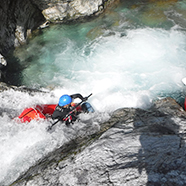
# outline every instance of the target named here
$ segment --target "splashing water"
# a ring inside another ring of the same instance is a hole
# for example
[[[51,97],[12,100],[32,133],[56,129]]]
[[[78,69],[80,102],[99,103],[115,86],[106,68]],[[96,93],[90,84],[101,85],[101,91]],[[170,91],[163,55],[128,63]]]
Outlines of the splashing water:
[[[185,76],[185,67],[186,52],[185,48],[186,38],[183,24],[186,16],[183,12],[185,6],[184,2],[176,3],[171,1],[164,4],[162,2],[150,3],[146,5],[137,3],[135,4],[124,4],[107,15],[87,23],[71,25],[66,25],[54,26],[50,29],[44,30],[44,33],[33,40],[26,48],[17,53],[18,57],[22,60],[19,62],[27,67],[21,72],[22,84],[29,86],[56,87],[60,87],[61,92],[58,96],[63,93],[71,93],[79,92],[86,95],[92,92],[94,96],[92,103],[97,110],[110,112],[120,107],[148,107],[153,99],[160,97],[171,96],[177,100],[183,99],[181,79]]]
[[[185,62],[186,64],[186,36],[185,32],[186,24],[186,2],[166,1],[163,5],[162,1],[145,4],[136,3],[134,2],[125,2],[115,9],[111,10],[101,17],[86,23],[65,25],[57,25],[43,31],[43,34],[34,38],[26,47],[16,51],[16,55],[20,60],[20,65],[25,69],[18,73],[22,81],[20,85],[25,85],[31,87],[43,87],[48,90],[52,88],[52,91],[45,93],[35,93],[33,96],[26,93],[11,90],[0,93],[1,110],[0,149],[1,153],[0,158],[1,163],[0,174],[0,183],[7,184],[7,178],[12,181],[37,161],[49,152],[71,139],[77,135],[82,135],[86,132],[84,123],[76,124],[71,128],[61,125],[57,125],[56,130],[51,134],[44,129],[51,123],[47,121],[36,122],[34,121],[29,124],[18,124],[10,119],[19,114],[25,107],[29,107],[35,104],[44,104],[57,103],[60,96],[65,93],[70,94],[80,92],[84,97],[93,92],[93,96],[89,100],[97,112],[91,116],[82,116],[84,120],[92,120],[89,124],[94,130],[98,130],[100,122],[107,120],[111,112],[121,107],[134,107],[145,108],[149,107],[154,99],[162,98],[168,96],[175,98],[180,103],[184,100],[185,88],[181,81],[186,75]]]
[[[142,107],[149,104],[151,100],[161,95],[166,96],[179,91],[181,86],[181,79],[185,74],[184,64],[186,59],[185,50],[185,45],[186,37],[184,33],[173,29],[168,31],[161,29],[141,28],[133,30],[125,30],[125,36],[121,37],[120,32],[110,36],[97,38],[93,41],[86,42],[83,46],[78,47],[76,41],[66,41],[66,47],[61,52],[54,55],[54,59],[49,64],[45,63],[41,63],[38,67],[38,62],[23,70],[24,84],[31,85],[36,83],[43,86],[51,86],[49,85],[59,86],[62,90],[65,89],[67,93],[81,92],[85,94],[93,92],[94,96],[94,105],[99,110],[105,111],[112,110],[125,106],[130,107]],[[43,58],[39,58],[39,62],[42,62]],[[46,52],[50,52],[46,49],[44,57]]]

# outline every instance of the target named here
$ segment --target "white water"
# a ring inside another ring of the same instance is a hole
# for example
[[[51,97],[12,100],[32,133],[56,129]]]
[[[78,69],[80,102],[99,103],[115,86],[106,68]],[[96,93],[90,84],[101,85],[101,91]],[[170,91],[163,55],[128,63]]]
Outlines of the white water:
[[[84,136],[99,130],[99,123],[103,122],[109,118],[108,113],[84,114],[81,115],[81,122],[75,122],[72,126],[68,127],[63,124],[59,122],[52,130],[48,132],[47,129],[51,124],[50,121],[43,120],[37,121],[32,121],[28,124],[29,123],[18,123],[11,119],[21,113],[24,108],[35,105],[35,104],[56,103],[59,99],[52,93],[35,93],[34,96],[29,94],[17,91],[6,91],[0,94],[1,105],[4,111],[0,117],[1,121],[0,136],[0,153],[1,151],[0,160],[1,165],[0,168],[0,185],[7,185],[14,181],[18,176],[43,157],[49,152],[56,148],[60,147],[64,143],[76,138],[78,136]],[[55,91],[57,95],[58,90]]]
[[[64,30],[47,31],[43,37],[45,37],[45,45],[40,46],[37,39],[33,41],[28,48],[24,50],[25,56],[22,54],[23,61],[27,61],[26,55],[30,52],[38,57],[22,72],[23,80],[23,84],[30,86],[35,86],[35,84],[45,87],[52,87],[53,89],[47,88],[48,93],[35,93],[33,96],[26,93],[11,90],[0,93],[0,119],[1,123],[0,134],[0,185],[6,185],[10,183],[37,161],[49,152],[78,135],[83,135],[89,131],[86,126],[90,127],[93,132],[99,129],[99,124],[109,118],[110,113],[118,108],[123,107],[148,108],[154,99],[170,96],[178,100],[185,95],[185,88],[181,81],[182,78],[186,76],[186,34],[176,25],[169,29],[144,27],[132,29],[122,29],[126,23],[121,23],[117,29],[111,29],[112,34],[108,34],[107,32],[111,33],[109,29],[104,29],[104,34],[96,37],[93,40],[85,39],[81,43],[81,35],[78,31],[86,34],[89,30],[78,29],[73,31],[79,36],[75,39],[69,34],[63,36]],[[50,125],[49,121],[32,122],[28,124],[19,124],[10,119],[20,114],[24,108],[29,107],[35,104],[44,104],[57,103],[60,96],[65,93],[69,94],[80,93],[84,96],[93,93],[89,101],[95,109],[96,113],[92,115],[83,115],[81,123],[76,123],[70,128],[60,124],[57,125],[52,133],[47,132],[46,128]]]
[[[185,43],[186,45],[186,37],[184,33],[173,28],[169,31],[161,29],[143,28],[144,29],[126,30],[126,36],[121,37],[119,32],[117,32],[113,35],[105,37],[100,37],[92,41],[87,42],[81,47],[77,47],[77,43],[73,41],[68,41],[64,51],[62,51],[54,55],[54,60],[48,65],[43,65],[37,72],[38,66],[32,66],[34,69],[27,68],[24,72],[26,76],[30,73],[36,73],[36,76],[32,76],[32,82],[37,82],[41,85],[53,86],[58,85],[61,92],[57,95],[59,96],[63,93],[68,93],[70,94],[78,92],[82,93],[85,96],[92,92],[93,93],[93,97],[91,101],[93,105],[97,110],[110,112],[120,107],[139,107],[144,108],[150,105],[151,101],[157,97],[172,96],[183,87],[181,80],[186,74],[185,66],[186,56]],[[26,77],[24,81],[28,82]]]

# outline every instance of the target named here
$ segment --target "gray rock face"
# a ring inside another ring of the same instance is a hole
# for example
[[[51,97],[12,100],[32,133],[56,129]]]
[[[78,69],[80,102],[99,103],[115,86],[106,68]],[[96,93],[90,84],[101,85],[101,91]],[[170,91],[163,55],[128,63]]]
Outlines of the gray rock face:
[[[167,98],[162,100],[155,102],[154,106],[148,110],[135,109],[131,108],[119,109],[113,115],[106,123],[101,124],[101,130],[90,137],[89,140],[79,139],[71,143],[67,144],[69,151],[62,147],[55,152],[51,153],[51,155],[29,171],[12,185],[24,185],[28,186],[43,185],[62,185],[66,186],[83,185],[108,185],[120,186],[143,185],[171,185],[186,185],[186,161],[185,157],[186,153],[185,145],[186,115],[185,111],[171,98]],[[77,150],[72,152],[73,148]],[[84,145],[82,149],[82,141]]]
[[[3,79],[4,75],[3,71],[2,70],[7,66],[7,62],[4,57],[0,54],[0,79]]]
[[[6,0],[8,1],[3,1],[1,2],[0,11],[0,34],[1,38],[0,43],[0,52],[2,55],[6,55],[9,51],[9,50],[26,42],[26,39],[30,32],[38,26],[44,21],[44,18],[42,14],[38,8],[29,0],[23,0],[25,1],[17,0]]]
[[[33,0],[36,5],[42,9],[42,12],[46,20],[52,22],[61,22],[65,20],[73,20],[82,17],[84,17],[92,15],[99,11],[103,9],[103,0],[80,0],[62,1],[55,1],[43,0],[41,1]],[[102,6],[102,8],[99,7]]]

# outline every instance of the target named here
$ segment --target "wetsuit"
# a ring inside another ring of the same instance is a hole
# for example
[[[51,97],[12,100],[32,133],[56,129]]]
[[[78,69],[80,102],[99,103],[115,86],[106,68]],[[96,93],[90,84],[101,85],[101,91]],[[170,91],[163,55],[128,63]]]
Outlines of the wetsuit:
[[[66,124],[68,124],[74,122],[77,118],[75,114],[76,113],[72,113],[67,119],[66,117],[70,112],[70,110],[71,112],[73,108],[72,107],[66,108],[65,108],[61,106],[57,105],[55,109],[55,110],[52,115],[52,119],[57,119],[63,121],[65,121],[62,119],[66,118],[65,120]],[[74,99],[78,98],[82,100],[83,101],[87,98],[82,98],[84,97],[80,94],[74,94],[69,96],[73,99]]]

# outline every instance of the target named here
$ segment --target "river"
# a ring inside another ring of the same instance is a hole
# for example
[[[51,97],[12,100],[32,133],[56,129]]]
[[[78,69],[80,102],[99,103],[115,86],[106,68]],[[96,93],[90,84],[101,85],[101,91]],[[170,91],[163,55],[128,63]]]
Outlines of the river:
[[[183,106],[186,89],[181,80],[186,76],[186,1],[178,1],[174,0],[166,1],[134,1],[123,2],[118,6],[108,10],[102,15],[96,18],[83,23],[74,23],[70,24],[54,25],[49,28],[44,29],[41,34],[31,40],[28,45],[16,50],[15,54],[19,59],[19,65],[21,70],[14,73],[12,83],[29,87],[42,89],[48,93],[35,93],[33,96],[27,93],[10,90],[0,94],[1,109],[2,107],[4,112],[0,116],[1,121],[0,138],[0,159],[0,183],[6,184],[15,178],[35,162],[53,149],[59,146],[68,140],[74,133],[68,132],[68,128],[58,126],[58,130],[51,134],[47,133],[45,129],[49,123],[43,121],[38,124],[38,122],[32,122],[29,124],[18,124],[11,120],[25,108],[35,104],[52,103],[57,103],[59,98],[63,94],[67,94],[80,93],[84,96],[94,93],[89,100],[96,111],[97,115],[84,117],[94,117],[93,124],[95,128],[99,127],[99,123],[108,119],[110,114],[115,110],[122,107],[132,107],[145,109],[151,106],[153,100],[160,99],[168,96],[172,97]],[[74,130],[80,130],[82,126],[74,125]]]

